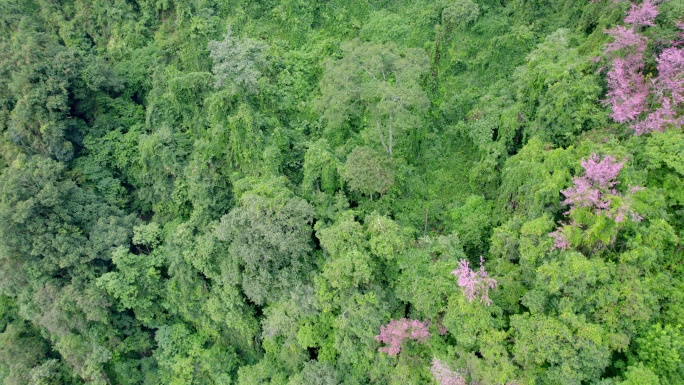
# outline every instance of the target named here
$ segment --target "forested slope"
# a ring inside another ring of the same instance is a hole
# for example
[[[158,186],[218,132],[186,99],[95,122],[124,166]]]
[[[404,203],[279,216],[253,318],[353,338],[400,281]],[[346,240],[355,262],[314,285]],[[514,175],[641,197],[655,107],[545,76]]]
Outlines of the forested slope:
[[[397,384],[548,384],[655,385],[684,384],[684,240],[684,47],[684,0],[647,2],[567,0],[110,0],[0,0],[0,379],[6,384],[270,384],[274,385]]]

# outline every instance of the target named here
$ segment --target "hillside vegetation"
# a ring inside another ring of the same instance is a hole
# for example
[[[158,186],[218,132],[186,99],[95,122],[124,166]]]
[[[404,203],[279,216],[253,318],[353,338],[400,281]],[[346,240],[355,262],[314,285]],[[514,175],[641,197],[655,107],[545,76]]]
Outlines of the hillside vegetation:
[[[234,384],[309,385],[404,384],[479,385],[684,385],[684,57],[684,0],[636,3],[601,0],[0,0],[0,381],[5,384],[184,385]]]

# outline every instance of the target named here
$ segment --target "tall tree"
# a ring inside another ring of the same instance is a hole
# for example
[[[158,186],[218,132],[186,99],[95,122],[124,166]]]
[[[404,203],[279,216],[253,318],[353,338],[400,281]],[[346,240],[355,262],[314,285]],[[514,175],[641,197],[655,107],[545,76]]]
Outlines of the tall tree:
[[[366,139],[372,143],[379,143],[391,157],[397,145],[406,131],[422,129],[423,116],[429,106],[429,99],[420,84],[421,75],[425,73],[429,66],[427,56],[423,50],[411,48],[402,50],[393,44],[375,44],[353,41],[342,45],[343,57],[337,61],[328,60],[321,84],[321,96],[316,102],[330,131],[341,130],[348,121],[365,130]]]
[[[233,267],[225,273],[235,277],[234,284],[239,284],[247,297],[258,305],[277,300],[291,288],[306,280],[308,273],[313,269],[312,242],[312,234],[313,208],[304,200],[295,196],[283,184],[282,180],[272,179],[273,185],[268,187],[264,185],[241,196],[239,205],[222,218],[216,229],[217,238],[230,244],[229,252]]]
[[[258,83],[261,73],[266,62],[265,52],[268,48],[268,45],[261,41],[248,38],[235,37],[230,26],[224,36],[222,41],[210,41],[208,47],[210,51],[210,55],[215,64],[212,70],[215,77],[215,87],[220,88],[227,87],[231,88],[233,92],[243,92],[248,94],[252,94],[258,92]]]

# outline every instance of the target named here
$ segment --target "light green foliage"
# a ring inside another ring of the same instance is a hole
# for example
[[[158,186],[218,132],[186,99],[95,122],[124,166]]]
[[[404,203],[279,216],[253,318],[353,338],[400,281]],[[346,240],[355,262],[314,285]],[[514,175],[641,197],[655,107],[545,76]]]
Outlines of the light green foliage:
[[[264,317],[262,321],[262,335],[264,339],[264,346],[268,354],[275,356],[287,368],[291,370],[295,368],[307,358],[306,345],[302,346],[298,338],[298,332],[303,322],[314,320],[318,312],[315,301],[314,287],[300,286],[291,291],[289,298],[285,298],[264,310]]]
[[[526,137],[538,136],[557,145],[566,145],[581,132],[601,127],[607,123],[598,103],[602,90],[589,59],[579,54],[577,38],[565,29],[559,29],[547,37],[544,42],[528,55],[526,64],[516,70],[514,83],[517,89],[517,98],[521,106],[520,112],[526,122],[524,130]]]
[[[298,42],[302,40],[316,19],[317,8],[321,5],[314,2],[303,0],[280,0],[279,5],[272,10],[272,14],[274,19],[279,21],[281,27],[285,34],[291,36],[293,40]]]
[[[304,173],[302,187],[304,191],[311,193],[315,191],[321,191],[332,195],[340,186],[340,178],[338,172],[338,161],[331,152],[329,145],[323,138],[308,147],[303,163]]]
[[[600,259],[596,259],[590,260],[578,253],[572,252],[563,253],[561,257],[555,260],[544,264],[537,269],[537,288],[544,290],[548,295],[561,296],[567,298],[573,298],[582,299],[590,295],[594,286],[609,281],[611,269]]]
[[[537,373],[542,383],[549,384],[562,382],[569,384],[579,384],[588,378],[594,378],[608,365],[610,356],[609,350],[604,341],[605,333],[599,325],[587,323],[582,318],[572,314],[562,314],[559,318],[543,316],[532,316],[523,314],[511,317],[511,327],[515,342],[512,352],[515,360],[526,370],[545,365],[546,369]]]
[[[333,366],[328,363],[316,361],[309,361],[304,366],[301,372],[290,378],[288,385],[310,384],[313,385],[337,385],[341,382],[338,381],[339,376]]]
[[[325,261],[321,273],[316,279],[318,295],[324,309],[329,309],[339,305],[350,294],[358,290],[365,291],[387,278],[391,277],[394,272],[394,262],[404,250],[408,240],[406,231],[389,218],[380,216],[377,212],[366,217],[364,225],[355,220],[353,211],[347,211],[342,213],[334,224],[328,227],[317,230],[316,235],[325,253]]]
[[[98,284],[119,301],[123,309],[132,309],[136,312],[136,316],[142,323],[153,325],[157,322],[152,320],[158,311],[153,310],[157,306],[160,293],[160,274],[158,270],[162,262],[159,257],[147,254],[135,255],[127,252],[122,247],[113,252],[112,262],[117,266],[117,272],[106,273],[98,280]]]
[[[240,39],[233,36],[232,28],[228,27],[227,31],[222,41],[211,41],[208,46],[214,65],[212,71],[215,78],[215,86],[221,88],[230,85],[234,92],[244,91],[249,93],[253,93],[257,92],[259,78],[261,75],[260,69],[266,64],[265,51],[269,48],[266,44],[260,41],[247,38]]]
[[[112,356],[112,352],[100,343],[96,342],[90,341],[83,337],[75,334],[70,334],[61,337],[54,345],[57,350],[64,359],[78,376],[83,379],[88,379],[92,384],[104,385],[107,381],[107,375],[104,369],[104,364],[111,360]]]
[[[176,182],[182,171],[179,156],[175,150],[179,147],[182,136],[176,133],[168,126],[164,126],[152,134],[140,136],[138,148],[140,167],[140,171],[137,177],[141,185],[138,191],[139,199],[150,205],[152,209],[165,219],[176,214],[178,205],[185,202],[178,202],[178,190],[176,190]]]
[[[29,373],[30,379],[29,383],[39,385],[54,385],[63,384],[78,383],[78,380],[75,379],[73,375],[68,374],[68,369],[58,359],[51,359],[38,366],[33,368]]]
[[[301,325],[297,333],[297,340],[300,346],[316,350],[318,361],[323,362],[334,363],[337,355],[334,345],[335,315],[332,313],[329,312],[321,314],[317,317],[309,320]]]
[[[369,287],[376,266],[376,262],[372,257],[368,249],[368,240],[361,224],[354,220],[352,212],[348,212],[333,225],[317,231],[316,236],[320,240],[322,248],[328,255],[318,282],[319,286],[318,293],[322,295],[321,289],[325,288],[325,297],[320,300],[325,308],[337,303],[343,299],[348,290],[361,286]]]
[[[457,289],[456,282],[450,272],[455,269],[457,263],[460,258],[466,258],[463,252],[458,237],[454,235],[431,238],[421,238],[417,246],[399,254],[398,259],[398,264],[401,272],[397,279],[397,287],[395,291],[398,298],[412,305],[418,311],[422,318],[437,319],[447,308],[447,300]]]
[[[637,365],[629,366],[625,373],[625,380],[619,383],[621,385],[660,385],[661,383],[657,375],[647,368],[641,363]]]
[[[669,325],[664,326],[658,323],[653,325],[641,336],[636,339],[636,357],[646,367],[641,369],[642,372],[650,371],[662,379],[662,383],[673,384],[677,384],[681,382],[684,374],[684,365],[681,358],[684,354],[684,336],[681,331],[681,324],[675,326]]]
[[[405,18],[397,14],[389,12],[385,10],[380,10],[371,13],[368,21],[359,32],[362,40],[371,42],[384,44],[391,43],[399,44],[405,42],[411,32],[411,29]]]
[[[554,213],[560,211],[563,198],[559,191],[570,185],[571,168],[573,156],[573,149],[553,149],[537,138],[533,138],[528,143],[519,153],[508,159],[502,170],[502,180],[497,203],[497,209],[510,213],[520,212],[529,215],[533,218],[545,213]]]
[[[257,364],[250,366],[241,366],[238,372],[238,378],[237,385],[286,385],[287,383],[286,375],[285,375],[277,369],[277,364],[272,361],[266,360],[262,360]]]
[[[379,153],[367,147],[356,147],[348,156],[344,165],[343,176],[349,185],[351,190],[370,196],[372,201],[373,194],[384,194],[394,184],[394,172],[391,160],[385,154]]]
[[[457,339],[457,347],[462,349],[476,351],[480,343],[481,337],[497,327],[496,321],[492,316],[490,309],[483,305],[477,302],[469,303],[460,292],[456,291],[449,299],[448,307],[444,317],[443,324],[451,335]]]
[[[459,0],[452,3],[446,2],[446,6],[442,12],[442,22],[449,28],[454,26],[461,27],[465,26],[477,20],[480,13],[480,9],[477,3],[476,3],[471,0]]]
[[[393,44],[386,45],[354,42],[342,45],[344,56],[340,61],[328,63],[321,85],[321,96],[316,102],[327,124],[327,128],[332,138],[345,138],[346,135],[334,132],[347,129],[345,125],[347,121],[358,126],[351,129],[365,129],[366,142],[380,145],[392,157],[395,145],[401,143],[403,133],[419,129],[423,123],[422,116],[430,103],[427,96],[420,86],[419,81],[421,74],[427,70],[427,59],[422,51],[415,49],[400,50]]]
[[[263,148],[263,134],[260,129],[261,117],[254,109],[247,104],[242,103],[232,110],[232,97],[224,93],[216,93],[208,101],[211,122],[213,127],[209,133],[206,144],[215,151],[212,157],[225,157],[227,163],[232,169],[247,174],[253,174],[257,169]]]
[[[649,187],[660,187],[663,194],[667,197],[668,205],[677,205],[684,201],[684,196],[681,195],[682,189],[679,187],[684,183],[681,178],[684,178],[684,170],[682,161],[684,157],[684,139],[681,134],[675,130],[670,130],[664,133],[655,133],[648,139],[644,146],[643,159],[645,166],[649,174]]]
[[[367,226],[367,232],[369,235],[369,244],[371,253],[386,260],[391,260],[397,257],[400,253],[404,251],[408,245],[410,230],[402,228],[394,221],[386,217],[381,217],[378,213],[373,213],[365,219]]]
[[[340,373],[344,374],[345,380],[354,383],[364,383],[374,378],[383,377],[383,366],[378,364],[379,359],[378,344],[373,337],[379,332],[380,324],[386,323],[389,315],[387,310],[388,306],[386,300],[381,293],[370,291],[364,294],[356,293],[346,298],[341,307],[346,310],[339,314],[335,322],[334,347],[338,354],[336,361]]]
[[[552,247],[552,239],[548,235],[553,229],[553,223],[547,215],[524,223],[520,229],[519,251],[520,253],[520,267],[525,278],[530,277],[535,274],[538,266],[546,259],[550,257],[549,252]]]
[[[235,354],[226,347],[211,341],[200,333],[193,333],[184,324],[175,324],[162,327],[157,331],[156,338],[158,345],[155,355],[161,370],[162,382],[171,385],[218,384],[231,384],[231,378],[230,373],[235,365]]]
[[[610,121],[602,60],[607,30],[623,23],[630,2],[446,0],[242,0],[38,1],[0,0],[0,382],[4,384],[67,385],[259,384],[280,385],[432,384],[431,362],[435,356],[474,385],[682,384],[682,319],[684,315],[684,253],[680,236],[684,231],[684,133],[678,128],[636,136],[628,126]],[[563,192],[586,174],[581,160],[610,154],[622,165],[606,212],[566,205]],[[659,89],[657,56],[679,38],[683,0],[660,2],[655,25],[638,27],[651,40],[644,53],[646,80]],[[428,322],[427,341],[404,340],[397,356],[378,351],[380,326],[404,318]],[[491,305],[467,301],[454,270],[463,259],[477,272],[479,256],[496,287],[490,290]],[[556,248],[551,233],[562,227],[568,247]],[[617,211],[624,206],[637,216],[615,222]]]
[[[508,339],[510,333],[496,330],[498,331],[491,331],[481,337],[480,351],[482,355],[482,359],[477,361],[469,359],[476,363],[471,363],[472,366],[473,378],[485,383],[516,383],[517,380],[523,383],[520,369],[514,364],[512,356],[510,352],[510,347]]]

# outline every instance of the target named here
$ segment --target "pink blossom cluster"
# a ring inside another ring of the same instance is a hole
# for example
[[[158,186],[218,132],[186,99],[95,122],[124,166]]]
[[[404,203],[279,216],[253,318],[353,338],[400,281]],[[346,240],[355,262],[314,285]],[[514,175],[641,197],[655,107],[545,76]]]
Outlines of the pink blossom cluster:
[[[681,117],[676,117],[675,108],[684,102],[684,48],[671,47],[664,50],[657,59],[657,65],[658,75],[653,82],[653,91],[655,102],[660,106],[648,114],[642,121],[636,122],[633,126],[638,136],[653,131],[663,131],[667,125],[681,125],[684,121]]]
[[[480,302],[484,302],[488,307],[492,302],[489,296],[489,290],[495,288],[497,284],[496,280],[489,277],[484,267],[484,259],[480,256],[480,269],[476,272],[471,269],[467,260],[463,259],[459,260],[458,268],[451,272],[458,277],[458,284],[462,289],[465,296],[468,301],[471,302],[478,297],[480,298]]]
[[[581,177],[577,177],[573,179],[574,186],[560,192],[567,198],[562,203],[570,206],[570,210],[564,214],[571,214],[576,208],[585,207],[592,207],[598,212],[606,212],[610,209],[611,201],[610,196],[618,194],[614,187],[617,183],[616,178],[623,167],[623,162],[617,162],[612,156],[605,156],[602,161],[597,154],[592,154],[588,160],[582,159],[581,164],[585,171],[585,175]]]
[[[629,24],[637,26],[655,26],[654,22],[653,22],[659,13],[656,5],[649,0],[645,0],[640,7],[635,4],[631,3],[631,9],[628,14],[624,21]]]
[[[558,249],[564,251],[568,249],[570,245],[567,235],[564,231],[562,227],[558,227],[556,231],[550,233],[549,236],[554,238],[554,242],[552,250]]]
[[[431,372],[437,382],[441,385],[466,385],[466,381],[460,373],[456,371],[452,371],[449,367],[440,360],[434,357],[431,363]]]
[[[622,123],[634,120],[645,111],[650,92],[650,88],[643,75],[644,61],[644,55],[647,45],[647,38],[636,31],[637,24],[630,27],[618,26],[606,31],[615,41],[606,45],[604,56],[615,51],[624,53],[624,57],[617,57],[613,59],[612,67],[607,74],[607,81],[609,90],[607,94],[608,98],[606,102],[611,105],[612,111],[611,117],[617,122]],[[652,23],[652,20],[645,20],[646,16],[643,12],[639,12],[640,7],[633,7],[625,20],[638,20],[642,24],[646,22]]]
[[[634,193],[644,189],[638,186],[629,189],[627,194],[619,193],[615,187],[618,183],[616,179],[623,167],[623,163],[617,161],[611,156],[606,156],[601,160],[597,154],[592,154],[588,160],[582,159],[581,164],[585,171],[585,176],[573,178],[573,186],[560,192],[567,198],[562,203],[570,206],[569,210],[563,214],[569,215],[579,208],[587,207],[593,210],[595,214],[599,215],[603,214],[619,223],[623,221],[628,214],[633,221],[638,222],[644,219],[631,209],[631,198]],[[567,234],[562,227],[558,227],[556,231],[549,233],[550,237],[554,238],[554,245],[552,249],[566,250],[570,246]],[[620,198],[622,203],[619,207],[611,209],[615,198]]]
[[[657,76],[649,82],[644,75],[644,54],[646,50],[648,39],[639,33],[639,29],[646,26],[653,26],[658,13],[657,6],[650,0],[646,0],[640,6],[633,4],[624,21],[631,27],[617,26],[606,31],[615,41],[606,45],[604,56],[615,52],[620,55],[613,55],[612,65],[607,74],[608,93],[605,103],[611,106],[612,111],[611,116],[616,122],[629,124],[636,134],[640,135],[655,131],[662,131],[669,125],[682,125],[684,119],[676,116],[675,108],[684,102],[684,49],[675,46],[665,49],[658,57]]]
[[[412,320],[404,318],[397,320],[392,320],[386,325],[381,325],[380,334],[375,337],[376,341],[387,344],[389,344],[389,346],[379,348],[378,350],[392,356],[396,356],[401,350],[401,344],[406,339],[412,339],[421,342],[425,342],[429,338],[428,325],[427,321]]]
[[[627,28],[627,27],[618,25],[611,29],[604,31],[614,39],[614,41],[605,45],[604,55],[612,52],[626,50],[632,54],[643,54],[647,47],[648,39],[644,36],[639,34],[635,29],[635,27]]]

